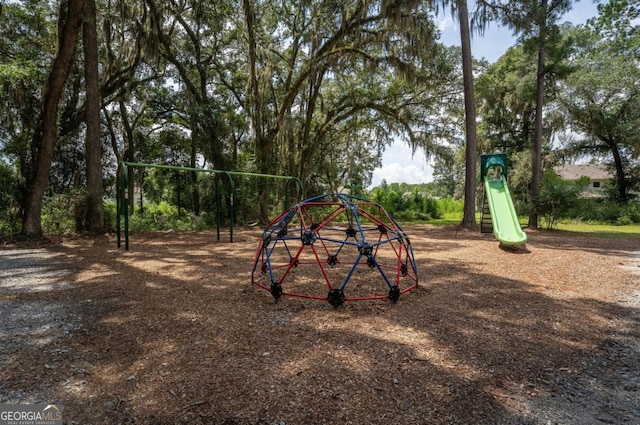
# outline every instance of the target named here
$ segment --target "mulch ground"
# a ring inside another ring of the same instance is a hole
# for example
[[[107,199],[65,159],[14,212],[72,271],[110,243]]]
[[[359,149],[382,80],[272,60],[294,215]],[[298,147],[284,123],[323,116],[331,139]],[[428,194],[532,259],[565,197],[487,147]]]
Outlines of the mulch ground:
[[[318,300],[284,297],[277,304],[269,293],[250,284],[253,261],[261,232],[256,228],[235,229],[234,242],[215,241],[215,232],[132,234],[130,252],[116,248],[115,237],[71,238],[44,246],[43,251],[54,254],[52,285],[36,290],[0,288],[0,306],[57,306],[63,313],[50,314],[51,321],[6,332],[0,348],[0,402],[54,402],[63,406],[66,423],[85,424],[437,424],[640,423],[639,303],[632,302],[640,291],[640,276],[633,256],[640,248],[639,240],[589,237],[555,231],[528,231],[527,250],[505,251],[491,235],[427,226],[411,226],[404,229],[411,238],[419,274],[419,286],[393,303],[383,300],[348,302],[338,308]]]

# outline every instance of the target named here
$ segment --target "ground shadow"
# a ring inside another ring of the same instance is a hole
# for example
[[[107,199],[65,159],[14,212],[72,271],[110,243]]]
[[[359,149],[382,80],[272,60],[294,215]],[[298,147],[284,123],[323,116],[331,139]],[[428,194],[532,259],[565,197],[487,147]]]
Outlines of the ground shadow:
[[[28,343],[5,347],[6,364],[30,368],[4,368],[0,373],[2,401],[31,400],[35,397],[64,404],[66,420],[77,423],[210,424],[336,423],[435,424],[537,424],[542,423],[639,422],[640,410],[637,394],[640,387],[635,371],[640,367],[638,309],[585,296],[560,297],[541,291],[535,280],[525,281],[483,266],[487,250],[500,249],[477,235],[450,241],[442,234],[410,236],[416,250],[445,252],[457,261],[428,256],[420,260],[421,283],[418,289],[401,297],[397,304],[385,302],[348,303],[338,310],[320,301],[286,298],[276,304],[267,292],[251,287],[250,272],[257,240],[252,233],[238,235],[245,240],[237,243],[212,242],[211,234],[160,235],[136,240],[136,250],[125,254],[107,244],[79,242],[48,249],[64,259],[55,264],[67,273],[50,279],[74,283],[67,286],[52,285],[47,291],[2,294],[0,306],[17,306],[47,300],[78,316],[79,327],[42,344]],[[529,261],[528,257],[499,252],[500,261]],[[593,253],[590,243],[575,242],[578,249]],[[23,339],[36,342],[38,332],[26,332]],[[548,242],[535,240],[535,249]],[[468,250],[465,245],[480,242]]]

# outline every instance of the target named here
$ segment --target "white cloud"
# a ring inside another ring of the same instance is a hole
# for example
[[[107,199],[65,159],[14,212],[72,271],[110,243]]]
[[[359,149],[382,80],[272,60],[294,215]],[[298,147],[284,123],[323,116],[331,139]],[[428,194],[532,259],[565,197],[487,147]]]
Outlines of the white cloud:
[[[457,23],[453,21],[453,20],[450,16],[446,15],[447,16],[441,16],[437,18],[437,25],[438,29],[442,32],[444,32],[447,30],[457,31]]]
[[[410,148],[405,145],[396,142],[384,151],[382,162],[382,167],[374,170],[371,187],[379,186],[383,179],[390,183],[402,183],[417,184],[432,181],[432,168],[426,161],[423,153],[420,149],[412,156]]]

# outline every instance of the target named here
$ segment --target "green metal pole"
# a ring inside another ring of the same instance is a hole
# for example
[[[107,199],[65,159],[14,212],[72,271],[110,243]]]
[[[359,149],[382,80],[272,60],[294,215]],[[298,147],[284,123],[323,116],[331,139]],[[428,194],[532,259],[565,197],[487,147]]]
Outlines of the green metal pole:
[[[128,165],[123,171],[123,183],[124,205],[124,222],[125,244],[125,250],[128,251],[129,249],[129,209],[128,186]]]
[[[230,200],[229,214],[230,230],[230,242],[233,242],[233,229],[234,207],[234,202],[235,186],[232,178],[230,172],[224,171],[222,173],[226,174],[229,182]]]
[[[220,227],[221,213],[220,215],[221,204],[219,184],[220,184],[220,179],[216,179],[216,220],[217,238],[216,240],[220,241]]]
[[[116,212],[117,244],[117,248],[121,248],[121,218],[120,214],[121,214],[120,208],[121,208],[120,202],[121,188],[121,166],[119,163],[116,179]]]
[[[128,167],[149,168],[170,169],[174,170],[203,172],[212,173],[225,173],[231,176],[236,176],[263,177],[279,179],[296,179],[302,188],[302,183],[299,178],[292,176],[283,176],[257,173],[243,172],[220,170],[210,169],[212,170],[189,167],[155,164],[150,164],[127,162],[121,163]]]
[[[303,195],[303,185],[301,181],[298,177],[292,177],[294,176],[290,177],[286,184],[285,189],[285,203],[287,208],[290,206],[289,201],[289,194],[288,189],[289,191],[289,185],[291,181],[294,181],[298,183],[300,190],[299,195],[300,193],[300,201]]]

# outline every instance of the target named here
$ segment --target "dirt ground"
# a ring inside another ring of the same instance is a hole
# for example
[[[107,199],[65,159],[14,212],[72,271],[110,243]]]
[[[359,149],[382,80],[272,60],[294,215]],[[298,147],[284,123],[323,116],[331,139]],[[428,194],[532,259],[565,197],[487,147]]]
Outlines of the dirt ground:
[[[492,236],[440,227],[413,226],[404,228],[411,239],[419,272],[419,286],[393,303],[384,300],[348,302],[336,309],[322,300],[283,297],[277,304],[268,292],[251,285],[252,264],[261,232],[258,228],[235,229],[234,242],[216,241],[214,232],[131,235],[131,251],[116,248],[115,237],[69,238],[37,247],[10,246],[0,250],[0,403],[55,403],[64,408],[65,424],[555,424],[640,423],[640,240],[589,237],[555,231],[528,231],[527,251],[504,251]]]

